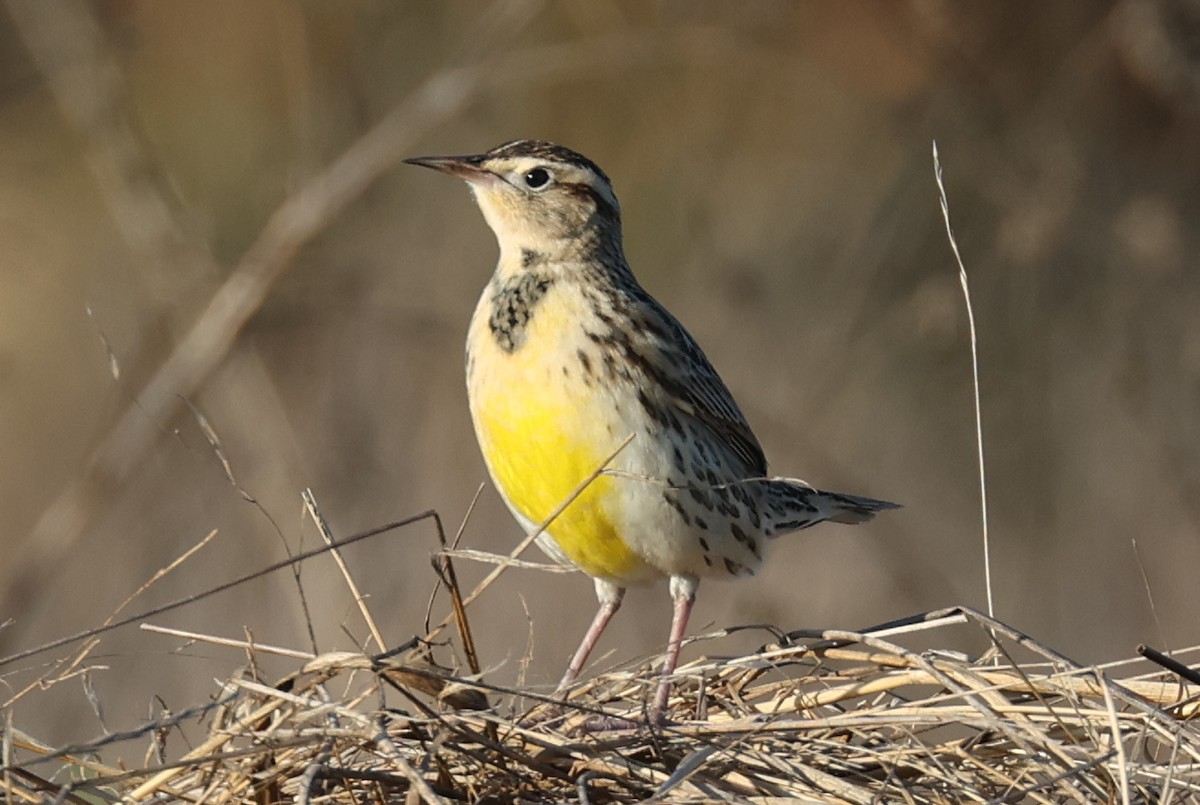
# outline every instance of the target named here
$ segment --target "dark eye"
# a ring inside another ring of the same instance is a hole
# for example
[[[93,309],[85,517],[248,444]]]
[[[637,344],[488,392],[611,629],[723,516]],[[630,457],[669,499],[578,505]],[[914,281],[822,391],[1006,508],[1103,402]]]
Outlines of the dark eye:
[[[551,178],[550,174],[546,169],[538,167],[531,170],[525,173],[523,178],[526,185],[531,189],[539,189],[548,184]]]

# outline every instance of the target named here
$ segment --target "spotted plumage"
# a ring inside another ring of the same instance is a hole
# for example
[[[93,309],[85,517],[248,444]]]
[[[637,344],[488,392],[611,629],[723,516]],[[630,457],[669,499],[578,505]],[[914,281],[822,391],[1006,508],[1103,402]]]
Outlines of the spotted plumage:
[[[554,280],[528,271],[501,281],[491,296],[488,326],[500,349],[510,353],[522,345],[524,341],[526,325],[533,314],[535,308],[552,284]]]
[[[476,308],[467,339],[468,392],[476,434],[495,485],[518,521],[532,534],[627,439],[632,440],[538,537],[538,543],[551,557],[575,565],[593,577],[601,606],[561,682],[560,691],[571,685],[629,586],[668,577],[675,607],[663,678],[652,709],[661,715],[699,578],[752,576],[762,564],[770,538],[827,520],[857,524],[896,504],[813,489],[801,481],[769,477],[763,449],[723,381],[688,331],[637,282],[623,255],[619,205],[608,178],[594,162],[562,145],[518,139],[479,155],[408,160],[461,177],[468,183],[501,248],[497,267]]]

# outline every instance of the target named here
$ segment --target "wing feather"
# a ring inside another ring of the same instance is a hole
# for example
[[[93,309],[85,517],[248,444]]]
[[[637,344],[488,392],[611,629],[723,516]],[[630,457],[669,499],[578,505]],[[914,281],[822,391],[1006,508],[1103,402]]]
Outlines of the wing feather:
[[[696,341],[673,316],[654,299],[644,292],[638,295],[631,317],[635,325],[632,348],[643,357],[642,364],[656,375],[651,378],[662,391],[666,399],[680,414],[704,427],[744,463],[747,477],[761,477],[766,475],[767,463],[761,446],[729,390]]]

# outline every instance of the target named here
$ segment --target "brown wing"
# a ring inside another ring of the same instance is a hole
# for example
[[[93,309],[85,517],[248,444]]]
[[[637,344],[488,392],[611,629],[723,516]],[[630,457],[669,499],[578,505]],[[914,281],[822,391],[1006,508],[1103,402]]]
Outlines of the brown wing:
[[[729,390],[695,340],[673,316],[655,300],[643,291],[637,296],[631,318],[634,323],[633,346],[646,360],[642,363],[654,376],[665,397],[683,414],[701,425],[726,446],[744,463],[748,478],[766,476],[767,465],[763,450]]]

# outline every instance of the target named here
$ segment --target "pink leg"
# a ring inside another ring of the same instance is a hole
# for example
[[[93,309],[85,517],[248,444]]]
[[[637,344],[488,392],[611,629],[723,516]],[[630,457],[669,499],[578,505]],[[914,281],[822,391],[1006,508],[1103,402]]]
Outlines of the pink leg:
[[[591,624],[568,666],[556,690],[556,695],[562,695],[578,677],[595,645],[608,624],[620,607],[624,593],[623,589],[609,583],[596,579],[595,584],[600,606]]]
[[[661,676],[650,717],[652,721],[661,721],[665,717],[671,686],[670,678],[675,672],[681,647],[687,624],[695,599],[698,580],[688,577],[676,576],[671,578],[670,589],[673,600],[673,616],[668,645],[663,665]]]

